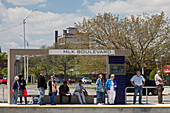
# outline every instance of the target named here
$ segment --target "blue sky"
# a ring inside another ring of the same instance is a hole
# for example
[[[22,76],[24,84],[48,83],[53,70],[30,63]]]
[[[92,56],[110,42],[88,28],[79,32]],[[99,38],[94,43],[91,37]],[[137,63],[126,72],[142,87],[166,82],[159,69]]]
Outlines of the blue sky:
[[[54,31],[58,29],[61,36],[63,30],[70,26],[74,26],[74,22],[81,22],[84,16],[86,18],[91,18],[95,15],[99,13],[103,14],[105,12],[110,12],[113,14],[119,14],[122,18],[126,16],[141,14],[144,12],[150,14],[157,14],[164,10],[166,16],[170,17],[170,10],[169,3],[170,5],[170,0],[0,0],[0,45],[3,51],[6,51],[11,48],[23,48],[23,37],[19,36],[23,34],[23,29],[21,24],[24,17],[29,13],[31,9],[38,9],[37,11],[33,11],[29,16],[26,21],[26,38],[30,45],[29,49],[30,48],[40,48],[41,45],[45,45],[49,46],[53,44],[54,40]],[[7,29],[15,25],[19,25],[9,30]]]

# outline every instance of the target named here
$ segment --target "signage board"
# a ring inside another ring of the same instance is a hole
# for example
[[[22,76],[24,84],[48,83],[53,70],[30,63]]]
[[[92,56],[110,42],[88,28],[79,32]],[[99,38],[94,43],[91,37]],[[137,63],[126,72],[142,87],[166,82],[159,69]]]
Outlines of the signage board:
[[[104,49],[100,50],[96,49],[49,49],[49,55],[115,55],[115,50],[110,50]]]

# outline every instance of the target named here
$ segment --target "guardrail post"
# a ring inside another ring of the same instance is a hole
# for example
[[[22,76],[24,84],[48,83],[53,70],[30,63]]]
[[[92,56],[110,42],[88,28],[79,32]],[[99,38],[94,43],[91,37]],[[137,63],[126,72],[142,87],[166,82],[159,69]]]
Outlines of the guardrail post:
[[[4,97],[4,87],[2,87],[3,89],[3,104],[5,102]]]
[[[127,90],[127,86],[125,89],[125,105],[127,102],[126,94]]]
[[[148,88],[146,86],[146,104],[148,104]]]

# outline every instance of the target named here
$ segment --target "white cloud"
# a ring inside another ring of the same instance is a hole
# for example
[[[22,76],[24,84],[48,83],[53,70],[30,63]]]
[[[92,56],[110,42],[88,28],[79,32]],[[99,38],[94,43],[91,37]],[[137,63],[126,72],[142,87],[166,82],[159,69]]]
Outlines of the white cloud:
[[[87,6],[91,13],[95,14],[99,13],[110,12],[114,14],[124,14],[122,15],[140,14],[144,12],[147,13],[153,13],[151,14],[160,13],[162,11],[164,11],[167,16],[170,16],[170,10],[169,3],[170,5],[170,0],[125,0],[118,0],[114,1],[106,0],[102,0],[100,1],[93,4],[95,5],[89,5]]]
[[[48,0],[6,0],[6,1],[15,5],[32,5],[45,2]]]
[[[43,8],[46,8],[46,4],[41,4],[37,7]]]
[[[82,6],[85,6],[89,4],[88,0],[84,0],[82,4]]]
[[[62,34],[62,30],[70,26],[74,26],[74,22],[82,21],[82,18],[84,17],[74,14],[67,14],[61,13],[63,14],[49,12],[33,11],[29,16],[26,21],[26,40],[29,42],[30,46],[29,48],[40,48],[41,45],[45,45],[50,46],[53,44],[54,40],[54,31],[57,30],[59,31],[59,34]],[[3,8],[0,7],[0,31],[22,22],[24,17],[31,11],[23,7],[9,8],[8,9],[0,2],[0,6],[3,6]],[[23,37],[19,36],[23,34],[23,26],[22,24],[18,26],[13,28],[6,31],[0,32],[0,46],[2,47],[3,51],[7,51],[7,49],[12,48],[23,48]],[[4,12],[6,13],[1,13]]]

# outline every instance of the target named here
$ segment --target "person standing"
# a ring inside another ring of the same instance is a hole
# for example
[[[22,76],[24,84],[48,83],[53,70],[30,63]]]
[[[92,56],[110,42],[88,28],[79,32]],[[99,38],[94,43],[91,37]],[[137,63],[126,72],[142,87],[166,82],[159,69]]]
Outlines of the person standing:
[[[164,79],[163,75],[160,70],[158,70],[156,75],[155,76],[155,81],[156,87],[158,91],[158,103],[161,104],[165,104],[161,101],[163,100],[162,97],[163,87],[164,83]]]
[[[22,104],[22,95],[24,91],[26,88],[26,81],[24,79],[23,75],[18,76],[20,77],[19,81],[19,85],[20,99],[20,104]],[[23,97],[25,98],[25,104],[27,104],[27,97]]]
[[[96,82],[96,86],[97,96],[97,103],[98,105],[103,104],[104,104],[105,94],[105,80],[103,79],[103,75],[101,74],[99,74],[99,77]],[[100,99],[101,97],[101,101],[100,103]]]
[[[115,100],[116,94],[116,90],[117,84],[115,79],[114,81],[115,75],[113,74],[112,73],[110,79],[107,80],[106,85],[106,90],[108,94],[109,104],[112,105],[113,105]]]
[[[42,97],[44,96],[45,92],[45,90],[47,87],[46,81],[44,77],[44,71],[40,71],[40,74],[38,78],[38,86],[37,86],[40,92],[40,96],[39,99],[38,104],[42,105],[46,105],[43,103]]]
[[[57,83],[58,82],[54,81],[54,76],[51,76],[51,82],[50,80],[48,84],[49,86],[49,96],[51,96],[50,99],[51,105],[55,105],[54,102],[55,97],[57,93],[56,86],[57,88]]]
[[[17,76],[15,76],[15,79],[12,84],[13,96],[12,104],[17,104],[18,94],[19,81],[18,83],[19,77]]]
[[[79,82],[76,87],[76,89],[74,93],[77,97],[78,95],[79,102],[82,104],[86,104],[85,95],[84,94],[84,90],[86,93],[86,90],[84,86],[82,84],[82,80],[77,81]],[[81,98],[82,96],[82,100]],[[83,99],[83,103],[82,101]]]
[[[67,85],[67,81],[65,81],[64,80],[63,85],[60,86],[59,89],[60,100],[60,104],[62,104],[62,96],[66,96],[70,99],[68,99],[68,103],[71,103],[71,93],[69,93],[69,87]]]
[[[140,71],[136,71],[138,72],[136,74],[138,75],[134,75],[131,79],[131,82],[134,87],[135,87],[134,90],[134,97],[133,104],[137,103],[136,102],[136,98],[138,91],[139,93],[139,104],[143,104],[142,101],[142,94],[143,88],[142,87],[144,86],[145,82],[145,80],[141,74]]]

